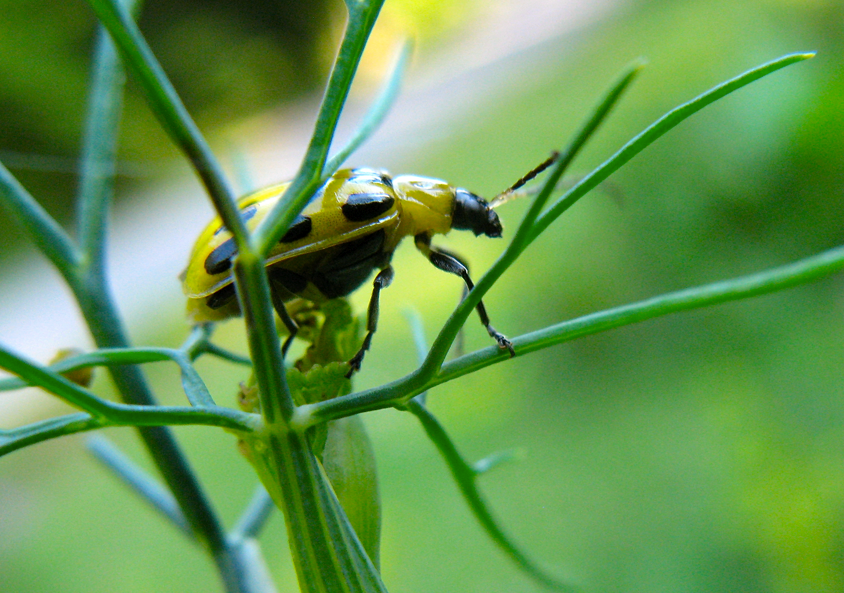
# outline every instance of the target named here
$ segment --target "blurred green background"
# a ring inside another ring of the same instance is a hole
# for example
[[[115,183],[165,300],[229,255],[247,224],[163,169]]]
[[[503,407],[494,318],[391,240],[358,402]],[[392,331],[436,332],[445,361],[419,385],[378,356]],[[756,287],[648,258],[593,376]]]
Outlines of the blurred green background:
[[[782,71],[699,114],[640,155],[556,223],[485,299],[494,324],[510,337],[597,310],[793,261],[844,242],[844,5],[835,0],[643,1],[593,3],[388,1],[355,92],[360,101],[372,96],[401,35],[416,35],[418,52],[402,98],[383,128],[351,163],[444,178],[484,195],[495,195],[565,141],[624,64],[643,55],[650,65],[573,169],[574,177],[589,171],[666,110],[757,64],[790,52],[817,50],[818,58]],[[482,488],[509,533],[551,570],[597,592],[826,592],[844,588],[844,412],[842,279],[837,277],[784,293],[658,320],[584,339],[499,365],[435,389],[428,402],[470,459],[513,448],[523,455],[483,479]],[[210,561],[92,460],[81,436],[39,445],[0,460],[0,592],[216,591],[221,589]],[[340,1],[234,3],[148,1],[141,25],[196,118],[222,152],[271,145],[274,139],[244,133],[303,124],[284,120],[284,113],[311,113],[344,20]],[[0,157],[56,217],[69,220],[94,19],[86,4],[5,0],[0,25]],[[383,575],[391,592],[539,591],[487,540],[470,516],[440,459],[411,416],[387,410],[365,416],[378,456],[384,508]],[[432,337],[460,295],[460,283],[431,268],[408,244],[395,255],[396,283],[383,295],[382,325],[357,383],[362,389],[397,377],[413,368],[414,352],[402,310],[415,307]],[[169,184],[189,184],[198,205],[198,190],[130,83],[124,127],[122,197],[165,192]],[[233,524],[257,482],[227,434],[199,428],[177,431],[228,525]],[[150,290],[147,324],[133,329],[139,343],[177,345],[188,332],[175,304],[159,302]],[[296,590],[281,519],[275,516],[261,539],[280,591]],[[439,241],[468,258],[477,276],[494,260],[503,243],[455,235]],[[231,403],[243,370],[206,361],[199,365],[218,401]],[[15,240],[0,252],[5,288],[19,280],[14,263],[32,249],[2,213],[0,231]],[[148,368],[164,402],[180,402],[178,376],[172,367]],[[106,433],[141,464],[150,466],[132,431]],[[244,349],[240,323],[220,327],[220,342]],[[470,318],[467,348],[489,345],[483,330]],[[513,229],[527,203],[514,202],[499,211]],[[166,246],[173,238],[141,225],[142,234]],[[100,376],[96,390],[109,393],[108,381]],[[0,316],[21,315],[0,304]],[[353,300],[363,310],[366,290]],[[175,283],[176,267],[161,283]]]

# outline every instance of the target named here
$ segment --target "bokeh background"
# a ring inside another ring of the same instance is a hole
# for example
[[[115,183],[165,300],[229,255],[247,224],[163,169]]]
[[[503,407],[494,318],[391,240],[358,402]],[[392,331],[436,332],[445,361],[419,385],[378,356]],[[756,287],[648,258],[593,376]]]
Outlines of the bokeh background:
[[[565,142],[621,68],[641,55],[650,65],[572,170],[573,178],[585,174],[666,110],[753,66],[790,52],[817,50],[816,59],[784,70],[702,112],[648,149],[558,221],[485,299],[496,327],[513,336],[594,311],[792,261],[844,243],[844,7],[839,0],[569,0],[388,0],[352,95],[340,135],[347,135],[378,88],[403,36],[413,35],[418,48],[401,97],[384,126],[350,164],[440,177],[484,195],[494,195]],[[515,449],[519,459],[482,478],[482,489],[509,533],[549,570],[597,592],[826,592],[844,588],[844,413],[842,277],[835,277],[788,292],[639,324],[507,362],[435,389],[428,401],[469,459]],[[252,2],[149,0],[140,23],[173,81],[241,188],[281,180],[296,171],[343,22],[340,0]],[[211,561],[91,459],[80,436],[34,446],[0,460],[0,592],[221,591]],[[70,225],[94,18],[86,3],[3,0],[0,24],[0,157],[51,213]],[[197,181],[164,136],[130,82],[110,256],[117,296],[139,345],[178,345],[188,333],[177,275],[211,210]],[[392,592],[539,591],[493,545],[474,522],[436,453],[410,415],[385,410],[364,417],[377,451],[384,509],[383,576]],[[44,362],[61,346],[91,347],[65,289],[4,212],[0,212],[0,341]],[[403,310],[417,309],[432,337],[460,295],[460,282],[435,270],[407,244],[395,255],[396,283],[383,295],[382,325],[356,385],[364,389],[411,371],[415,356]],[[228,526],[233,524],[257,483],[230,436],[205,427],[177,431]],[[49,397],[29,390],[0,396],[0,422],[4,428],[66,411]],[[296,590],[281,518],[274,516],[261,539],[280,591]],[[502,250],[503,242],[455,235],[439,242],[466,256],[478,276]],[[231,403],[243,370],[203,360],[199,365],[218,402]],[[158,364],[147,369],[164,403],[182,402],[176,369]],[[131,430],[110,430],[106,434],[143,467],[150,465]],[[243,326],[235,320],[218,329],[219,342],[244,351]],[[469,319],[467,348],[485,347],[489,341],[475,319]],[[513,229],[527,203],[513,202],[499,211]],[[102,374],[93,387],[106,396],[112,387]],[[364,289],[353,300],[362,311],[369,294]]]

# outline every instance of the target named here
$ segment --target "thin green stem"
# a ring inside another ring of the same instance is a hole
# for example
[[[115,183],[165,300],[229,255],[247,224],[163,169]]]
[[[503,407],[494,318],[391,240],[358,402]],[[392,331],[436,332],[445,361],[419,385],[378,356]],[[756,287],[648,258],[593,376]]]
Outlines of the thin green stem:
[[[195,536],[172,494],[150,475],[127,457],[109,440],[101,435],[94,435],[88,438],[87,447],[97,460],[109,469],[137,494],[168,520],[184,534],[195,541]]]
[[[249,357],[232,352],[217,345],[212,343],[207,343],[203,349],[202,352],[239,365],[252,367],[252,362]]]
[[[234,264],[234,271],[239,298],[244,316],[256,380],[258,384],[261,412],[268,426],[287,424],[293,416],[295,405],[286,382],[278,337],[275,328],[269,288],[264,267],[264,258],[299,213],[322,182],[323,169],[338,120],[367,40],[384,0],[372,0],[348,3],[349,20],[318,116],[313,136],[299,171],[278,203],[256,229],[253,236],[255,251],[241,250]]]
[[[12,217],[27,233],[39,249],[53,264],[68,282],[75,282],[76,271],[80,258],[77,248],[64,230],[0,162],[0,201],[6,208]]]
[[[186,424],[199,424],[223,427],[240,431],[253,431],[256,424],[254,415],[227,408],[215,406],[200,408],[194,408],[124,404],[107,401],[102,399],[58,374],[16,355],[0,344],[0,368],[4,368],[30,384],[38,386],[52,394],[102,420],[103,424],[145,426],[156,426]]]
[[[252,359],[254,373],[259,389],[261,412],[268,426],[285,426],[295,411],[295,405],[287,383],[279,338],[276,330],[269,285],[262,258],[249,254],[241,253],[236,259],[234,266],[236,285],[247,332],[247,338]]]
[[[215,404],[202,380],[192,365],[187,354],[180,350],[165,348],[110,348],[73,356],[58,362],[47,368],[51,371],[60,374],[87,367],[106,366],[131,365],[165,361],[172,361],[179,366],[186,395],[192,405],[200,407],[213,407]],[[20,379],[9,378],[0,381],[0,391],[18,389],[32,384]]]
[[[498,524],[492,515],[477,486],[478,473],[463,458],[444,428],[426,406],[414,397],[404,408],[418,418],[426,433],[435,445],[445,461],[466,502],[474,515],[491,539],[524,571],[538,582],[551,589],[558,590],[569,590],[571,586],[561,582],[548,574],[514,544]]]
[[[245,225],[241,219],[231,190],[216,159],[177,94],[128,11],[116,0],[88,0],[101,22],[107,28],[122,56],[126,66],[139,83],[146,96],[148,104],[174,142],[187,156],[206,188],[225,225],[232,233],[238,246],[242,250],[248,246],[248,236]]]
[[[526,354],[581,337],[682,311],[686,311],[775,292],[814,281],[844,270],[844,247],[838,247],[796,262],[742,277],[674,292],[564,322],[512,339],[519,352]],[[435,386],[508,359],[497,347],[491,346],[461,357],[445,364],[436,376],[425,380],[416,372],[381,387],[367,390],[323,402],[299,406],[295,420],[297,430],[304,430],[313,425],[366,411],[404,405],[415,395]]]
[[[258,252],[265,255],[275,245],[321,184],[328,154],[337,124],[368,38],[384,0],[346,1],[349,13],[348,23],[317,119],[313,135],[299,171],[280,200],[255,231],[255,243]]]
[[[408,68],[414,45],[412,40],[407,40],[402,46],[395,64],[383,89],[372,105],[364,118],[363,122],[346,145],[333,157],[329,161],[325,168],[325,174],[333,174],[345,161],[355,151],[365,142],[380,125],[394,103],[401,85],[402,80]]]
[[[257,538],[275,508],[275,504],[268,492],[263,486],[259,485],[256,489],[252,499],[242,514],[236,525],[232,530],[231,534],[233,537],[252,538]]]
[[[78,199],[78,225],[79,241],[89,272],[98,276],[104,275],[104,250],[109,206],[113,194],[117,147],[125,81],[124,71],[114,46],[104,28],[99,26],[94,54],[91,89],[82,150]],[[141,2],[133,1],[127,10],[139,7]]]
[[[787,66],[811,58],[815,54],[791,54],[750,70],[706,92],[689,102],[670,111],[629,142],[604,163],[578,183],[538,218],[524,241],[519,244],[517,249],[505,251],[469,293],[451,315],[435,340],[426,362],[419,368],[423,377],[433,377],[439,370],[455,337],[472,310],[493,285],[516,260],[522,251],[555,220],[578,200],[652,143],[680,123],[705,107],[733,92],[761,78]],[[552,172],[538,199],[551,192],[558,180]],[[600,104],[599,109],[612,104],[606,100]],[[617,84],[609,93],[608,98],[614,94]],[[591,129],[587,123],[583,131]],[[590,122],[599,120],[590,117]]]
[[[482,471],[466,462],[453,441],[437,418],[432,414],[425,404],[426,392],[422,392],[409,401],[402,409],[412,413],[421,423],[426,433],[442,456],[472,513],[493,541],[523,570],[538,582],[551,589],[564,590],[570,587],[547,574],[511,541],[493,517],[477,486],[477,480]],[[420,316],[415,313],[407,315],[411,324],[413,336],[420,362],[425,358],[427,347]],[[491,461],[486,464],[487,469],[495,462]]]
[[[0,429],[0,457],[22,448],[63,436],[98,429],[104,425],[102,419],[93,417],[88,413],[80,412],[46,420],[9,430]]]

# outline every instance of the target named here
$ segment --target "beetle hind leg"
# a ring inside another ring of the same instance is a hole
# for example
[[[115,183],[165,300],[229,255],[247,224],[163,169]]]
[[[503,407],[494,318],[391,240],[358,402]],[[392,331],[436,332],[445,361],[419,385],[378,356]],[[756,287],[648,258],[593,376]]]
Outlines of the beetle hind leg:
[[[443,271],[459,276],[464,280],[467,291],[471,291],[474,287],[466,265],[460,261],[458,257],[445,251],[433,248],[430,243],[430,237],[423,233],[415,237],[415,245],[428,259],[434,266]],[[499,348],[508,350],[511,358],[515,356],[515,351],[511,342],[492,326],[484,304],[482,300],[475,306],[482,324],[489,334],[496,342]]]
[[[380,291],[390,285],[393,279],[394,274],[392,266],[388,265],[378,273],[373,283],[373,289],[368,308],[367,319],[367,333],[361,347],[354,357],[349,361],[350,369],[345,378],[350,378],[352,374],[359,370],[366,352],[370,347],[373,335],[377,328],[377,323],[379,312],[379,301]]]

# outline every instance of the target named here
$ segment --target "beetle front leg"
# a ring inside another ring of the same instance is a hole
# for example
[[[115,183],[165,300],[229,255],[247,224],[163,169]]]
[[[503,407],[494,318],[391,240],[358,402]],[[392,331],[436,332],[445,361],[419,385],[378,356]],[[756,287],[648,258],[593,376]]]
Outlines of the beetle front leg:
[[[427,234],[422,233],[415,237],[415,245],[428,259],[434,266],[441,270],[461,277],[464,281],[467,289],[471,291],[474,287],[466,266],[455,255],[431,247],[430,238]],[[511,342],[502,334],[492,327],[484,304],[482,300],[475,306],[482,324],[501,349],[507,349],[512,357],[516,356]]]
[[[377,323],[379,312],[379,301],[380,291],[390,285],[394,276],[393,268],[389,264],[386,268],[382,269],[376,277],[373,283],[373,290],[368,308],[367,323],[367,333],[361,347],[354,357],[349,361],[350,369],[345,378],[350,378],[352,374],[360,369],[362,361],[366,352],[370,348],[372,337],[377,328]]]

